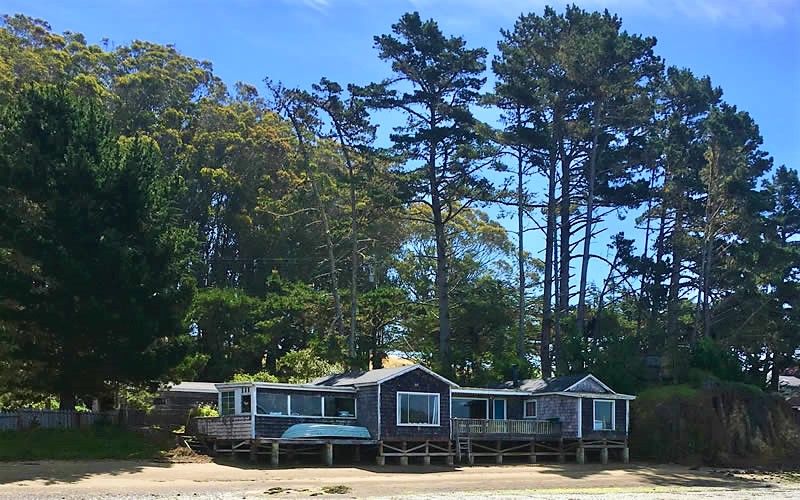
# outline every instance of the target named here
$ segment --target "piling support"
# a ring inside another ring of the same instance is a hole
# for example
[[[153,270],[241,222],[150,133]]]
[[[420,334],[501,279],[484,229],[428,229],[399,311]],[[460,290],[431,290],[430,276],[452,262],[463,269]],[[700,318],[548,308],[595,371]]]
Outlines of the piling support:
[[[601,449],[601,463],[604,465],[608,464],[608,448],[606,440],[603,440],[603,445]]]
[[[496,443],[496,449],[497,453],[495,458],[496,460],[496,464],[500,465],[503,463],[503,459],[502,442],[498,440]]]
[[[254,439],[252,439],[251,441],[250,439],[249,457],[250,461],[254,463],[258,461],[257,460],[258,454],[257,456],[258,448],[258,440]]]
[[[448,455],[446,458],[446,465],[450,466],[454,465],[454,460],[452,448],[452,441],[448,441],[447,445]]]
[[[380,466],[384,466],[386,457],[383,454],[383,445],[382,441],[378,443],[378,449],[376,459],[376,464]]]
[[[564,439],[560,437],[559,443],[559,447],[558,462],[560,463],[564,463],[565,461],[565,456]]]
[[[429,441],[425,441],[425,445],[424,450],[425,454],[423,457],[423,465],[430,465],[431,461],[429,445]]]
[[[585,450],[582,442],[580,442],[576,451],[576,463],[581,464],[585,464]]]
[[[357,463],[361,461],[361,446],[357,445],[356,444],[353,448],[353,458],[354,462],[358,462]]]
[[[271,449],[270,462],[272,466],[278,466],[279,464],[280,447],[279,442],[273,441],[271,444]]]
[[[530,444],[530,448],[529,463],[533,464],[537,463],[535,441],[531,441]]]
[[[627,445],[623,448],[622,453],[622,455],[623,463],[628,464],[630,461],[629,447]]]
[[[402,445],[402,450],[403,454],[400,458],[400,465],[405,466],[409,465],[408,464],[408,456],[406,455],[407,449],[407,442],[403,440]]]
[[[323,451],[324,461],[325,465],[329,466],[333,466],[333,443],[325,443]]]

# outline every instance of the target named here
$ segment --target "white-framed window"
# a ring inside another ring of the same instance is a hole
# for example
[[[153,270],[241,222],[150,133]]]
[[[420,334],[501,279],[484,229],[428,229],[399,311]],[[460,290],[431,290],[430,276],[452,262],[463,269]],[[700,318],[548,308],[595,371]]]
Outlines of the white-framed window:
[[[615,400],[593,400],[593,430],[602,431],[615,430]]]
[[[288,393],[284,392],[274,392],[268,389],[259,388],[256,393],[256,414],[265,416],[296,417],[337,418],[356,418],[356,398],[348,395],[318,395],[299,392]]]
[[[484,419],[488,419],[489,401],[487,398],[478,398],[454,397],[451,399],[452,407],[452,417],[457,418]]]
[[[440,394],[436,393],[402,392],[397,392],[397,426],[440,426],[440,421],[439,409],[440,405]]]
[[[235,413],[236,407],[235,409],[236,403],[235,396],[236,392],[231,390],[232,391],[224,391],[220,392],[220,416],[232,415]]]
[[[524,407],[523,418],[537,418],[537,401],[534,399],[529,399],[524,401]]]
[[[294,394],[290,394],[290,399],[289,403],[290,407],[290,414],[293,416],[307,416],[318,417],[322,416],[322,397],[317,395],[313,395],[298,393]]]
[[[326,396],[324,398],[324,417],[349,418],[356,418],[356,401],[354,397]]]
[[[506,420],[507,401],[504,399],[493,399],[493,420]]]
[[[285,394],[270,392],[266,390],[258,389],[256,393],[256,413],[261,415],[274,416],[284,416],[289,414],[288,399],[287,395]]]

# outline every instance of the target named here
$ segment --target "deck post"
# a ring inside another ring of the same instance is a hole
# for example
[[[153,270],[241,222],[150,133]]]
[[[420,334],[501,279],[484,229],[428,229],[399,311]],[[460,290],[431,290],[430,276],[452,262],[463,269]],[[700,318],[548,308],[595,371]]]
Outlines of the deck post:
[[[627,464],[631,461],[630,460],[629,448],[626,443],[625,447],[622,450],[622,455],[623,463]]]
[[[533,464],[537,463],[535,441],[531,441],[530,444],[530,448],[529,463]]]
[[[333,466],[333,444],[329,442],[324,444],[323,454],[325,465],[329,466]]]
[[[475,461],[475,457],[473,453],[472,452],[472,441],[471,439],[467,441],[468,451],[467,450],[468,457],[468,461],[469,465],[474,465]]]
[[[500,465],[504,462],[503,461],[502,443],[499,439],[496,443],[497,448],[496,449],[497,453],[495,459],[496,457],[496,464]]]
[[[578,447],[576,451],[576,462],[579,464],[585,464],[585,450],[583,446],[583,441],[579,439],[578,446]]]
[[[601,450],[601,463],[604,465],[608,464],[608,447],[607,442],[604,438],[603,443]]]
[[[381,440],[378,444],[378,449],[377,453],[376,460],[377,465],[382,466],[386,465],[385,464],[385,460],[386,458],[383,453],[383,443]]]
[[[431,461],[429,445],[429,441],[425,440],[425,446],[424,450],[425,454],[423,457],[423,465],[430,465]]]
[[[270,462],[272,466],[279,466],[279,452],[280,454],[279,446],[279,442],[274,440],[271,444],[271,455]]]
[[[452,448],[452,441],[448,440],[447,448],[448,452],[448,456],[446,458],[446,465],[450,466],[454,465],[454,460]]]
[[[356,444],[353,448],[353,458],[354,462],[360,462],[361,460],[361,446]]]
[[[250,442],[249,457],[251,462],[257,462],[258,440],[254,439],[251,439]]]
[[[402,445],[402,450],[403,454],[400,458],[400,465],[405,466],[409,465],[408,464],[408,456],[406,455],[407,449],[407,442],[403,440]]]
[[[565,456],[564,441],[563,437],[559,439],[558,463],[564,463],[565,461]]]

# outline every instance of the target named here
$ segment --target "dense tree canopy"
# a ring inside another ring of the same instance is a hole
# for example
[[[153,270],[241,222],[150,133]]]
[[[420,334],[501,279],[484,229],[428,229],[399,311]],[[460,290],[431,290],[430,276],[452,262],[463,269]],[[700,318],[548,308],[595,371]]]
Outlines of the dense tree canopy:
[[[479,384],[507,377],[592,371],[623,391],[707,376],[767,385],[784,368],[797,363],[800,332],[800,183],[796,169],[772,165],[752,117],[723,99],[722,90],[688,70],[664,66],[653,38],[626,32],[618,16],[571,7],[523,15],[499,35],[498,52],[487,71],[487,51],[410,12],[375,40],[376,57],[387,63],[385,81],[342,84],[323,78],[302,88],[287,88],[268,75],[262,87],[240,82],[229,87],[216,76],[211,63],[188,58],[175,48],[139,40],[122,45],[92,45],[78,32],[55,33],[45,21],[7,14],[0,24],[0,391],[27,402],[56,394],[67,407],[82,398],[171,379],[303,380],[331,369],[380,367],[388,353],[399,353],[430,364],[462,382]],[[389,112],[406,119],[392,134],[380,138],[376,124]],[[474,113],[479,106],[493,107],[502,119],[482,124]],[[613,227],[617,216],[635,220],[639,238]],[[525,238],[534,230],[543,236],[540,249]]]

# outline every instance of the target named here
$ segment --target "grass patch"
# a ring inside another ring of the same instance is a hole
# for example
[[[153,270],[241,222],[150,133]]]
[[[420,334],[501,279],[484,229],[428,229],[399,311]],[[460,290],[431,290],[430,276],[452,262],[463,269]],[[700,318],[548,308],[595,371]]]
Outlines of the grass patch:
[[[334,486],[326,486],[321,488],[321,491],[326,494],[349,494],[353,489],[345,485],[336,485]]]
[[[97,427],[84,429],[36,429],[24,431],[0,431],[0,461],[34,460],[95,459],[146,459],[158,457],[163,449],[153,438],[134,432],[112,427]]]

